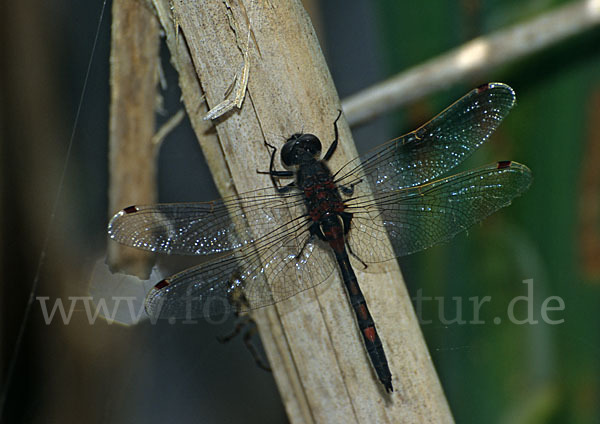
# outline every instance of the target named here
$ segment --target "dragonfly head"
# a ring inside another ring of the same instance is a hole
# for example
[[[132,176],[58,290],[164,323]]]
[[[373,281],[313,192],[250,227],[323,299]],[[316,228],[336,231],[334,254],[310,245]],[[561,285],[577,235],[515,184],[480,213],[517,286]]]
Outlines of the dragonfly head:
[[[299,133],[291,136],[284,145],[281,150],[281,161],[286,168],[294,167],[299,165],[319,158],[321,154],[321,142],[314,134],[303,134]]]

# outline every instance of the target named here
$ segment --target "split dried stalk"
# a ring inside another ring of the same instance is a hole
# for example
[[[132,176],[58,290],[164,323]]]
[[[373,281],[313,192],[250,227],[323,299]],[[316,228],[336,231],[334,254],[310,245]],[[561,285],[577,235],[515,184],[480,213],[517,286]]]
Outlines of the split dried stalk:
[[[327,146],[333,138],[333,125],[340,103],[309,18],[298,0],[249,0],[201,2],[154,0],[154,5],[166,35],[176,68],[179,72],[185,105],[221,194],[229,195],[271,185],[269,177],[255,173],[268,167],[270,152],[263,146],[263,139],[279,146],[285,137],[301,130],[317,134]],[[419,326],[397,265],[392,261],[377,274],[357,273],[387,351],[396,391],[390,398],[385,395],[371,368],[341,282],[337,273],[328,282],[269,308],[258,310],[254,313],[290,422],[452,422],[452,417],[423,340]],[[249,62],[247,89],[241,109],[232,109],[214,122],[216,133],[210,131],[203,119],[206,109],[202,104],[204,97],[211,108],[222,102],[247,53]],[[347,123],[340,120],[340,143],[330,166],[335,169],[356,155]],[[239,39],[247,39],[249,30],[254,34],[246,52],[239,45]],[[229,23],[232,18],[238,24],[234,27]]]
[[[111,94],[109,133],[109,217],[113,216],[116,211],[132,204],[147,204],[156,202],[156,176],[155,146],[152,142],[155,128],[155,110],[157,95],[159,56],[159,26],[155,16],[141,1],[115,0],[113,4],[110,78]],[[152,254],[111,242],[108,245],[108,262],[112,269],[147,278],[153,262]]]

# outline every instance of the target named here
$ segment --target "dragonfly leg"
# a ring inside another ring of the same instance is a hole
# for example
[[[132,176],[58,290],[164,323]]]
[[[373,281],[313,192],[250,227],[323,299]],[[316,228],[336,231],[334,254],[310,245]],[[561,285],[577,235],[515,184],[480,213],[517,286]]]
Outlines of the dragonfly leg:
[[[256,170],[258,174],[266,174],[270,175],[271,180],[276,190],[280,193],[288,192],[292,186],[294,188],[294,182],[284,186],[277,184],[276,178],[293,178],[294,176],[293,171],[278,171],[274,169],[274,165],[275,157],[277,152],[277,148],[264,140],[264,144],[271,149],[271,154],[269,170],[268,172]]]
[[[291,182],[288,184],[284,186],[276,186],[274,180],[273,182],[278,193],[284,193],[289,192],[291,188],[295,187],[295,182]],[[272,178],[273,180],[273,175]]]
[[[339,112],[337,117],[334,122],[335,139],[333,141],[323,158],[324,161],[328,161],[336,150],[338,142],[339,134],[337,123],[342,114],[341,110],[337,111]]]
[[[368,268],[368,266],[358,255],[354,253],[350,245],[346,239],[345,243],[347,248],[350,255],[356,259],[363,265],[364,269]]]
[[[246,323],[241,320],[238,320],[233,330],[229,333],[222,336],[217,336],[218,343],[219,342],[223,344],[227,343],[240,334],[243,328],[245,327]]]
[[[348,212],[340,212],[339,215],[342,219],[342,220],[344,227],[344,234],[348,234],[349,231],[351,227],[351,223],[353,215],[352,213]]]
[[[354,214],[347,212],[342,212],[339,214],[342,219],[344,227],[344,234],[347,235],[351,228],[351,221]],[[365,269],[369,266],[357,255],[353,251],[349,243],[347,238],[345,238],[345,243],[347,247],[349,254],[351,255],[361,263]]]
[[[242,317],[238,317],[238,321],[235,326],[233,331],[229,334],[217,337],[218,341],[223,344],[227,343],[237,336],[246,328],[248,329],[243,336],[243,342],[247,349],[250,353],[258,367],[266,371],[271,372],[271,369],[267,362],[261,357],[252,340],[252,338],[257,332],[256,322],[251,318],[247,316]]]
[[[268,372],[272,371],[268,363],[259,353],[256,347],[252,341],[252,338],[257,332],[256,322],[250,318],[248,318],[248,326],[251,326],[248,331],[243,335],[243,341],[248,351],[249,351],[258,367]]]

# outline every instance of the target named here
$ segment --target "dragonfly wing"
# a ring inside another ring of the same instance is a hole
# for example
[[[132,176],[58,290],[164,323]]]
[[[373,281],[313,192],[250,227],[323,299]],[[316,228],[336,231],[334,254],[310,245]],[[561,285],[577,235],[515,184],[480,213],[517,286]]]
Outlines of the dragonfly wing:
[[[281,228],[279,232],[269,234],[256,242],[184,271],[158,283],[148,295],[146,301],[146,310],[150,316],[161,318],[179,318],[216,317],[233,312],[250,310],[273,304],[313,287],[326,280],[334,270],[335,264],[330,250],[319,241],[313,241],[304,222],[299,225],[288,225]]]
[[[387,191],[413,187],[430,181],[446,173],[467,158],[488,139],[515,103],[515,94],[510,86],[500,83],[490,83],[471,91],[421,127],[399,138],[384,144],[346,164],[336,175],[336,183],[345,186],[350,186],[362,182],[368,183],[373,191]]]
[[[246,193],[239,197],[232,197],[210,202],[162,204],[143,206],[131,206],[117,213],[111,220],[108,226],[108,233],[113,240],[126,245],[159,253],[193,255],[204,255],[220,253],[248,245],[290,221],[291,217],[305,214],[304,204],[300,192],[294,192],[279,194],[271,187]]]
[[[532,180],[531,171],[524,165],[514,162],[500,162],[407,189],[375,193],[373,197],[359,197],[348,202],[347,211],[353,213],[352,226],[349,237],[349,243],[354,252],[365,262],[379,262],[420,251],[438,243],[446,241],[480,221],[499,209],[509,205],[513,199],[527,190]],[[381,242],[388,237],[393,247],[393,251],[386,247],[387,243]]]

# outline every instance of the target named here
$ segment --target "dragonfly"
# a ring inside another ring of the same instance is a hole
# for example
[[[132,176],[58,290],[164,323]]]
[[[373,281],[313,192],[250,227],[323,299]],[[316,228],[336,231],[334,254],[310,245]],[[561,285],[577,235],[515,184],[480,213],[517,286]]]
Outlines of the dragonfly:
[[[269,170],[272,186],[210,202],[159,204],[126,207],[109,221],[108,232],[113,241],[157,253],[208,256],[208,260],[158,282],[147,296],[144,307],[150,316],[160,318],[213,317],[235,312],[245,312],[280,302],[324,282],[337,269],[343,280],[359,331],[376,375],[388,393],[393,391],[392,377],[382,343],[355,274],[354,267],[361,267],[417,252],[450,239],[511,202],[529,188],[533,173],[524,165],[510,161],[502,161],[450,176],[443,176],[466,159],[488,139],[516,102],[513,88],[503,83],[489,83],[474,89],[416,130],[381,145],[332,172],[327,164],[338,144],[337,118],[334,123],[335,138],[321,159],[322,144],[317,136],[305,133],[293,134],[281,148],[280,159],[286,170],[275,170],[276,147],[272,146]],[[287,179],[293,180],[286,185],[281,184]]]

